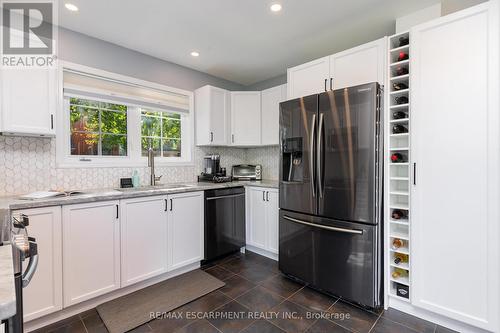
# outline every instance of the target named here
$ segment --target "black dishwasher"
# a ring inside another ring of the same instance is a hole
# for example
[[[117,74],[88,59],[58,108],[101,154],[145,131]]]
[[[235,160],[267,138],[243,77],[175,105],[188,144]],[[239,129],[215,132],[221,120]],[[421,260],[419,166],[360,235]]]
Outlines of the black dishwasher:
[[[241,247],[245,246],[245,191],[243,187],[230,188],[210,190],[205,191],[205,233],[204,238],[205,258],[205,262],[210,261],[235,251],[239,251]]]

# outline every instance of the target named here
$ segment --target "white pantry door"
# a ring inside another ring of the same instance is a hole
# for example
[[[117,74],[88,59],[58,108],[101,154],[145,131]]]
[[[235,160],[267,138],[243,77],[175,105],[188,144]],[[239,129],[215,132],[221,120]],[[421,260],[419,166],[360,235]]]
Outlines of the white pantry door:
[[[427,310],[491,331],[498,331],[499,305],[499,166],[500,139],[499,134],[498,74],[498,10],[496,1],[491,1],[416,27],[410,31],[412,43],[411,74],[412,100],[411,121],[411,162],[416,163],[411,196],[412,225],[411,230],[412,284],[412,303]]]

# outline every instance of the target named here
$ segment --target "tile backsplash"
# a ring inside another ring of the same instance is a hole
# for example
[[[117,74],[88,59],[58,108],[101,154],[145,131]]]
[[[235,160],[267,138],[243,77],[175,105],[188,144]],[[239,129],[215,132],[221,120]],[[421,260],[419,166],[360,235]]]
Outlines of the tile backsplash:
[[[8,195],[25,193],[39,190],[56,189],[84,189],[118,187],[120,178],[131,176],[133,170],[138,169],[142,184],[148,181],[149,173],[148,167],[134,168],[56,168],[55,139],[45,138],[17,137],[0,136],[0,195]],[[217,153],[221,155],[221,166],[227,168],[229,173],[232,165],[246,163],[263,165],[263,179],[278,180],[279,147],[267,147],[242,149],[223,147],[194,147],[194,166],[162,167],[156,167],[157,175],[163,175],[162,182],[193,182],[201,171],[203,167],[203,156],[212,153]]]

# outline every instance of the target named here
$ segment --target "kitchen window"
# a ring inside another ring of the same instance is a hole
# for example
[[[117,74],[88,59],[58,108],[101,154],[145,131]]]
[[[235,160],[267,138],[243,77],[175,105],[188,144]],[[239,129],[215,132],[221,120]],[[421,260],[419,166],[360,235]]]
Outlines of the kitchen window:
[[[102,71],[71,64],[71,69],[64,67],[63,72],[63,102],[57,117],[56,154],[58,167],[139,167],[147,165],[147,154],[150,147],[154,150],[157,165],[192,165],[194,123],[192,113],[192,93]]]

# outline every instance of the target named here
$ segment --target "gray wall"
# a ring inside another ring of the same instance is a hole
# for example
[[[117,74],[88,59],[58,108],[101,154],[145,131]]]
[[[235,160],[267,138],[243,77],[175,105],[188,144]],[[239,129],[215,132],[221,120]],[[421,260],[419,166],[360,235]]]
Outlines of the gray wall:
[[[86,35],[63,28],[59,28],[59,58],[63,60],[145,80],[167,85],[173,87],[192,91],[207,84],[231,90],[245,90],[244,86],[169,62]]]
[[[251,91],[256,91],[263,90],[280,85],[286,83],[287,83],[287,77],[286,72],[285,74],[266,80],[247,86],[246,87],[245,89]]]

